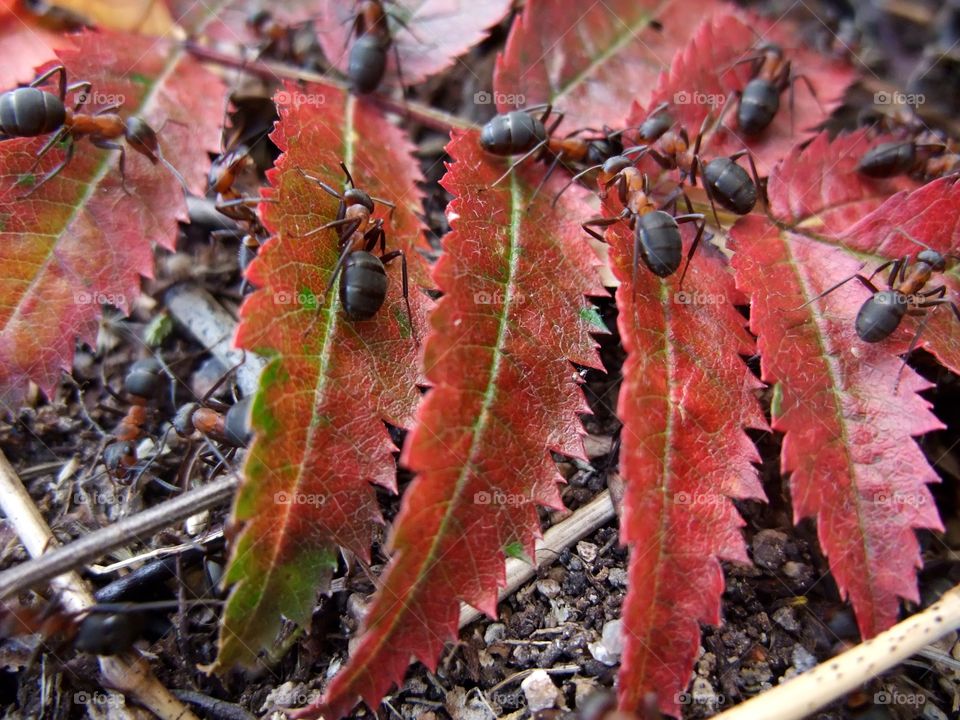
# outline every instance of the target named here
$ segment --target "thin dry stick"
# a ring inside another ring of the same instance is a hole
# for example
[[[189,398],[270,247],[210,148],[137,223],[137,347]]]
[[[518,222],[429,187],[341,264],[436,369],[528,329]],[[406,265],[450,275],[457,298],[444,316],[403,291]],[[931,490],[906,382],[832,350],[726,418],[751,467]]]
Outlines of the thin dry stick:
[[[121,690],[165,720],[197,720],[196,716],[168,691],[154,676],[148,664],[132,651],[119,656],[99,658],[101,672],[108,687]],[[43,555],[44,551],[56,542],[48,525],[39,512],[16,473],[1,450],[0,452],[0,507],[20,538],[29,554],[35,558]],[[52,578],[51,584],[59,591],[62,604],[67,610],[78,611],[94,604],[95,600],[75,571]]]
[[[518,558],[507,559],[506,568],[507,585],[499,592],[498,600],[502,601],[534,576],[538,567],[552,563],[561,551],[614,519],[615,513],[609,491],[604,491],[589,503],[576,511],[569,517],[546,531],[543,538],[536,542],[535,563],[531,564]],[[462,628],[480,617],[481,612],[463,603],[458,627]]]
[[[960,627],[960,585],[947,593],[936,603],[926,610],[907,619],[879,635],[752,699],[716,716],[714,720],[798,720],[813,713],[915,654],[932,642]]]
[[[185,49],[199,59],[244,71],[268,81],[283,79],[325,84],[347,92],[349,89],[346,83],[332,76],[320,74],[280,63],[262,60],[253,62],[188,41]],[[468,129],[475,128],[475,124],[431,107],[414,101],[402,100],[398,101],[376,92],[369,97],[385,110],[419,122],[435,130],[446,133],[452,128]]]
[[[0,599],[50,580],[57,576],[93,561],[115,549],[177,523],[197,513],[227,503],[239,485],[239,477],[230,475],[192,490],[84,536],[68,545],[56,549],[0,573]],[[12,510],[2,503],[2,508],[13,523],[17,522],[11,513],[23,513],[16,505]],[[4,490],[0,495],[1,499],[10,491]]]

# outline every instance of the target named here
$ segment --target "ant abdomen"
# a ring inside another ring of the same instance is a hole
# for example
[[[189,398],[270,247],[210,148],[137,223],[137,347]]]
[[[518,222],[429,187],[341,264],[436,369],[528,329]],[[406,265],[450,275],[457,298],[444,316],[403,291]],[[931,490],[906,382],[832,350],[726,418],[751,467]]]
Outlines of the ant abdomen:
[[[886,339],[898,328],[908,309],[909,304],[906,297],[897,290],[889,289],[874,294],[862,305],[856,317],[855,326],[858,337],[865,342],[875,343]]]
[[[720,157],[711,161],[704,166],[703,172],[704,180],[712,189],[715,200],[726,209],[738,215],[745,215],[751,212],[756,205],[758,194],[758,189],[747,172],[733,160],[727,157]]]
[[[635,228],[636,238],[639,244],[640,256],[652,273],[661,278],[669,277],[679,268],[682,258],[682,241],[678,224],[672,215],[666,212],[658,210],[644,214],[638,217]]]
[[[547,135],[543,122],[526,111],[512,111],[505,114],[497,115],[485,124],[482,128],[479,141],[482,149],[495,155],[511,155],[527,152],[545,139]]]
[[[760,133],[771,124],[780,107],[780,90],[766,78],[754,78],[748,82],[743,91],[738,111],[738,123],[743,132],[752,135]]]
[[[389,41],[385,42],[381,37],[370,34],[364,34],[357,38],[350,49],[347,74],[350,80],[351,89],[355,92],[363,94],[372,92],[377,88],[385,74],[387,62],[387,52],[389,45]]]
[[[130,612],[131,613],[91,613],[80,622],[74,645],[77,650],[101,656],[115,655],[130,649],[140,637],[145,624],[144,613]]]
[[[144,358],[133,363],[124,378],[123,384],[125,392],[130,395],[142,398],[151,398],[159,393],[163,378],[161,364],[154,358]]]
[[[384,303],[387,289],[387,279],[385,269],[381,261],[370,252],[356,251],[349,254],[344,263],[339,289],[340,299],[347,317],[353,320],[366,320],[372,318]]]
[[[6,135],[18,137],[33,137],[49,133],[62,127],[66,120],[66,109],[63,102],[56,96],[33,87],[22,87],[0,95],[0,131]]]

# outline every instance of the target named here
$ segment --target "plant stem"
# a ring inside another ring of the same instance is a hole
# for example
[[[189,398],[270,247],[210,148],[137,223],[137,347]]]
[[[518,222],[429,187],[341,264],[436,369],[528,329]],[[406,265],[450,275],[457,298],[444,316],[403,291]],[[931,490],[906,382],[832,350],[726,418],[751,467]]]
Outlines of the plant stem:
[[[199,59],[244,71],[267,80],[278,80],[285,79],[326,85],[345,92],[349,91],[347,84],[338,78],[275,62],[262,60],[250,61],[189,41],[185,45],[187,51]],[[375,92],[368,97],[384,110],[418,122],[442,133],[448,133],[452,128],[465,129],[476,128],[475,124],[416,101],[398,100]]]

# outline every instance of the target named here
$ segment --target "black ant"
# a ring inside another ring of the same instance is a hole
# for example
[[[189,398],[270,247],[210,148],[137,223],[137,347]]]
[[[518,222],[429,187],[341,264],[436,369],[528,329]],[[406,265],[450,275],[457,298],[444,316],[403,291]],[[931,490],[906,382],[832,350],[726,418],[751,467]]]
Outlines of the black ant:
[[[738,215],[746,215],[753,210],[763,187],[752,156],[747,148],[728,156],[724,156],[705,162],[700,155],[700,148],[710,117],[709,113],[705,118],[692,149],[686,129],[682,128],[678,131],[669,130],[663,133],[654,145],[641,145],[625,150],[624,155],[648,155],[666,170],[676,169],[680,171],[681,184],[688,178],[694,187],[697,183],[697,172],[702,176],[704,188],[709,199],[716,223],[720,225],[716,204]],[[736,161],[745,155],[752,171],[750,175]]]
[[[360,0],[352,22],[352,32],[356,38],[349,51],[347,75],[353,92],[364,94],[373,92],[381,83],[386,71],[388,51],[393,48],[397,65],[398,74],[400,74],[400,64],[399,55],[388,24],[388,18],[393,17],[404,28],[411,32],[404,22],[388,11],[385,3],[380,0]],[[403,86],[402,74],[399,80]]]
[[[651,272],[661,278],[670,276],[679,268],[682,257],[682,240],[679,228],[679,223],[698,222],[697,234],[687,254],[686,263],[680,279],[681,287],[691,259],[702,238],[705,226],[704,215],[691,212],[684,215],[675,216],[657,207],[651,198],[648,177],[633,165],[633,161],[629,157],[619,156],[608,159],[600,169],[601,199],[605,199],[608,187],[616,186],[623,209],[617,218],[600,217],[589,220],[582,224],[583,229],[601,242],[605,239],[592,227],[606,227],[625,220],[634,233],[634,244],[632,274],[634,291],[640,258]],[[685,197],[689,211],[693,209]]]
[[[133,363],[123,380],[124,390],[129,402],[128,410],[115,429],[108,444],[103,451],[104,464],[112,477],[119,479],[126,479],[138,460],[136,442],[144,436],[143,428],[147,420],[147,405],[150,400],[158,395],[164,378],[162,364],[154,358],[146,358]]]
[[[150,614],[159,610],[174,609],[180,606],[176,601],[156,601],[139,603],[129,602],[96,604],[78,611],[66,611],[56,601],[43,608],[26,607],[16,604],[0,604],[0,637],[6,638],[26,634],[38,634],[47,642],[54,639],[58,645],[69,645],[78,651],[101,656],[118,655],[130,649],[143,635],[147,627]],[[216,601],[202,600],[198,604],[209,604]],[[190,605],[199,601],[188,601]]]
[[[235,448],[246,447],[251,439],[252,433],[249,420],[251,397],[245,397],[228,408],[217,409],[197,402],[187,403],[180,408],[175,417],[172,424],[178,435],[189,438],[197,432],[209,438]]]
[[[514,169],[530,157],[536,156],[535,160],[545,160],[551,156],[553,160],[543,178],[533,194],[534,199],[560,162],[569,162],[581,167],[587,163],[592,170],[609,158],[618,156],[623,150],[622,136],[628,129],[615,131],[607,127],[599,131],[592,128],[583,128],[572,132],[562,138],[555,138],[553,134],[565,115],[561,112],[553,113],[552,105],[541,105],[522,110],[518,110],[496,115],[482,127],[479,143],[484,151],[500,156],[522,155],[489,187],[494,187],[507,177]],[[552,113],[555,118],[548,128],[546,124]],[[652,123],[647,128],[649,132],[658,132]],[[591,137],[579,137],[583,133],[596,133]],[[540,110],[544,111],[540,118],[534,114]]]
[[[161,155],[157,133],[140,117],[131,117],[125,120],[111,111],[118,109],[123,103],[115,103],[99,109],[93,114],[77,112],[87,100],[92,84],[86,81],[67,85],[67,73],[64,65],[57,65],[39,76],[28,86],[14,89],[0,95],[0,131],[7,137],[33,137],[54,133],[37,153],[34,167],[49,150],[64,138],[68,140],[64,159],[48,173],[22,197],[28,197],[62,171],[72,160],[78,139],[87,136],[96,147],[120,151],[120,169],[124,190],[130,194],[125,184],[125,147],[114,140],[123,137],[132,148],[146,157],[154,164],[161,161],[173,174],[184,188],[186,184],[179,172]],[[37,88],[55,74],[59,74],[58,95]],[[67,91],[80,90],[79,100],[72,109],[65,106]]]
[[[339,238],[339,256],[323,297],[328,296],[339,274],[340,277],[339,296],[346,316],[352,320],[367,320],[376,315],[386,299],[387,283],[385,265],[399,257],[402,264],[402,292],[414,340],[418,343],[409,301],[407,260],[402,249],[386,252],[383,219],[372,219],[375,201],[394,209],[394,204],[371,196],[356,186],[345,164],[341,161],[340,165],[346,177],[348,187],[342,194],[318,178],[298,169],[302,176],[309,180],[340,201],[336,219],[305,233],[304,238],[330,228],[336,228]],[[371,253],[379,242],[381,254],[379,258]]]
[[[948,258],[960,259],[957,255],[941,253],[920,242],[901,229],[896,228],[910,240],[923,248],[915,254],[912,262],[909,254],[879,265],[867,278],[858,272],[839,282],[805,303],[803,307],[832,292],[851,280],[856,279],[873,294],[862,305],[857,314],[855,325],[857,335],[863,342],[876,343],[888,338],[898,329],[905,315],[926,316],[917,330],[904,357],[904,363],[917,344],[930,316],[927,312],[928,308],[944,305],[950,306],[956,318],[960,322],[960,308],[951,300],[946,298],[947,287],[942,284],[931,289],[924,289],[930,282],[934,273],[945,271]],[[886,290],[879,290],[872,281],[874,277],[890,267]]]
[[[793,121],[794,93],[794,86],[797,80],[803,80],[811,94],[826,115],[811,82],[807,76],[793,73],[790,59],[785,59],[783,48],[774,43],[766,43],[757,48],[756,55],[739,60],[734,66],[751,61],[751,78],[743,90],[736,93],[739,97],[737,112],[738,127],[747,135],[757,135],[769,126],[775,117],[780,107],[780,96],[785,89],[790,88],[790,99],[791,125]]]
[[[960,169],[960,154],[950,151],[949,145],[924,134],[917,139],[882,143],[868,150],[861,159],[856,170],[866,176],[873,178],[887,178],[908,174],[930,179],[945,176]]]

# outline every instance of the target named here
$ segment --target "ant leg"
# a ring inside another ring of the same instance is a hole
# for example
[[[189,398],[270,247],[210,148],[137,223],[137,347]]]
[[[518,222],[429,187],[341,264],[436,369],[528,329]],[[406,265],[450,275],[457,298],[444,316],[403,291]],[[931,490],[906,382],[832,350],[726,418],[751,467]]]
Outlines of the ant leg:
[[[397,72],[402,94],[405,84],[403,77],[399,52],[398,47],[396,42],[390,42],[393,48],[393,52],[395,57],[395,61],[397,68]]]
[[[758,196],[763,202],[765,210],[769,212],[769,205],[767,197],[765,185],[759,176],[752,154],[748,149],[745,148],[728,157],[734,162],[741,157],[746,156],[750,165],[751,175],[757,189]]]
[[[680,278],[678,287],[682,289],[684,279],[690,264],[692,258],[702,238],[705,228],[705,218],[703,214],[696,213],[674,217],[677,223],[698,222],[697,234],[687,254],[686,260],[683,271]]]
[[[65,128],[62,128],[53,134],[50,138],[36,154],[35,157],[35,161],[28,172],[33,172],[39,164],[45,154],[54,147],[56,143],[60,141],[69,131]]]
[[[66,92],[71,92],[77,90],[81,90],[78,100],[74,108],[74,113],[87,102],[88,94],[92,89],[92,83],[88,81],[83,81],[66,86]]]
[[[296,237],[307,238],[326,229],[333,228],[342,228],[341,233],[341,240],[344,238],[350,238],[360,226],[361,222],[360,218],[345,218],[329,222],[312,230],[301,236],[293,236]]]
[[[96,116],[100,116],[105,114],[110,113],[123,107],[123,103],[114,103],[98,109],[93,115]]]
[[[71,141],[68,146],[64,159],[55,167],[50,171],[35,185],[25,194],[18,199],[26,199],[62,171],[71,161],[75,150],[75,142]]]
[[[418,347],[420,344],[412,317],[412,313],[409,301],[408,278],[408,267],[405,255],[402,250],[397,250],[381,255],[380,260],[383,266],[400,256],[401,260],[402,280],[402,293],[405,303],[409,322],[414,341]]]
[[[319,178],[309,174],[299,167],[297,169],[304,178],[313,182],[319,186],[329,194],[338,199],[343,200],[342,194],[337,191]],[[348,180],[349,178],[349,172],[348,174]]]
[[[124,191],[127,195],[133,195],[126,184],[126,178],[125,167],[126,155],[124,146],[117,142],[109,140],[97,139],[92,139],[91,142],[97,147],[110,150],[118,150],[120,153],[119,166],[121,177],[121,184]]]
[[[554,116],[555,118],[551,125],[546,129],[546,133],[547,137],[551,137],[564,118],[565,114],[561,112],[557,112]],[[546,114],[543,119],[545,123]]]
[[[561,156],[557,154],[544,175],[536,187],[531,197],[527,207],[527,212],[528,212],[538,194],[555,170],[561,160]]]
[[[40,85],[55,74],[61,74],[58,83],[60,101],[64,101],[66,96],[67,73],[64,65],[60,64],[53,67],[44,73],[38,76],[30,83],[29,87],[36,87]]]
[[[381,254],[385,253],[385,233],[382,227],[382,221],[378,221],[375,225],[364,233],[363,237],[365,241],[364,252],[371,252],[379,241]]]
[[[821,298],[831,293],[846,283],[855,278],[870,291],[875,294],[880,291],[870,280],[859,273],[856,273],[842,280],[793,310],[798,310],[803,308]]]
[[[812,97],[814,98],[823,114],[827,115],[827,112],[820,100],[810,79],[804,74],[791,75],[791,85],[795,83],[798,80],[802,80],[806,85]]]
[[[714,197],[709,183],[705,182],[704,181],[703,185],[709,200],[716,224],[718,228],[722,228],[716,208]]]
[[[620,218],[596,217],[581,224],[582,229],[600,242],[606,242],[603,236],[591,229],[593,227],[607,227],[614,224],[620,220]]]
[[[878,274],[888,267],[894,266],[887,281],[888,287],[892,288],[900,271],[900,265],[905,262],[905,258],[901,258],[898,260],[891,260],[884,263],[877,267],[871,274],[868,279],[871,280]]]
[[[524,161],[547,145],[547,141],[543,140],[536,145],[529,151],[523,155],[516,161],[510,165],[506,171],[493,183],[489,187],[494,187],[507,177],[514,169]]]

